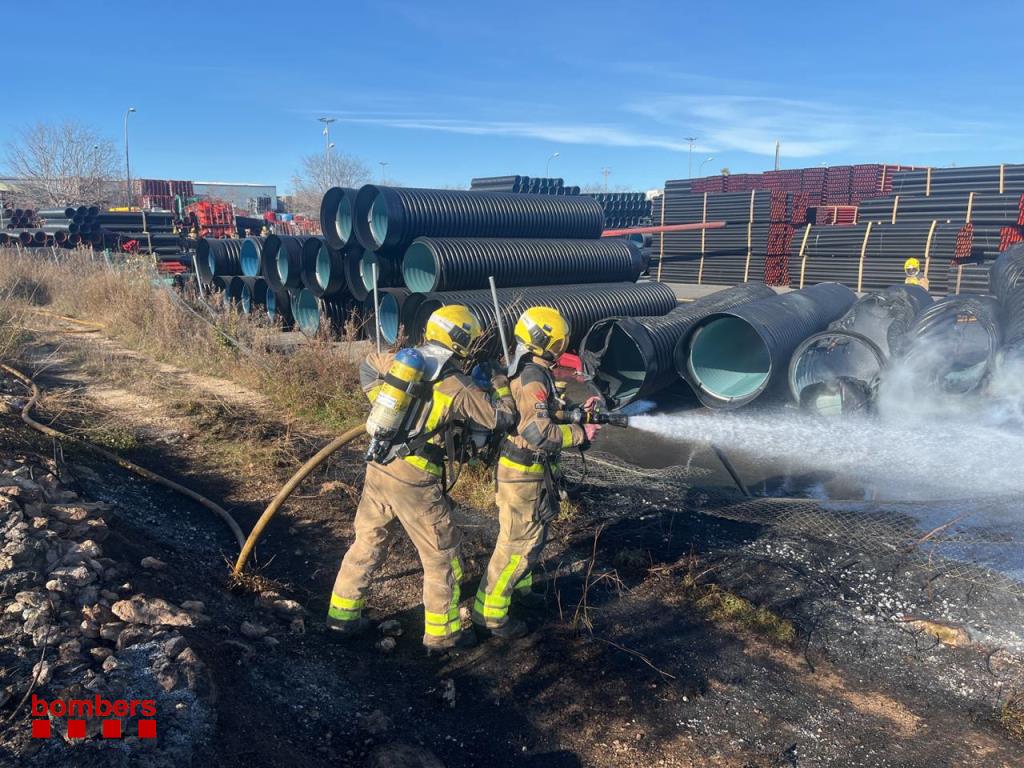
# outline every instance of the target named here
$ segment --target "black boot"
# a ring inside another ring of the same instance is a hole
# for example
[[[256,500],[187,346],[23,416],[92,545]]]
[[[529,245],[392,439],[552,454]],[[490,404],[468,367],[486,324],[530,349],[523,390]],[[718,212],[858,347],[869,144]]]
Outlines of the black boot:
[[[470,627],[451,638],[447,638],[436,643],[428,644],[424,644],[428,656],[449,653],[457,653],[467,650],[476,646],[478,642],[477,637],[472,627]]]
[[[509,641],[521,638],[528,634],[529,630],[527,624],[523,621],[519,619],[509,618],[504,624],[498,627],[488,628],[482,628],[488,636],[504,641]]]
[[[331,636],[335,639],[343,641],[347,641],[364,635],[371,626],[370,620],[367,617],[363,616],[357,619],[341,621],[328,617],[326,624],[331,631]]]

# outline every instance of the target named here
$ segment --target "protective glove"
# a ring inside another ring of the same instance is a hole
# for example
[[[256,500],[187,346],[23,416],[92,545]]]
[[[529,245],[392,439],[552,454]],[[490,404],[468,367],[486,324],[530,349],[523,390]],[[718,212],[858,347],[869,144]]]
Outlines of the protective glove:
[[[593,395],[585,401],[582,407],[583,411],[590,412],[597,410],[605,404],[602,397],[598,395]]]
[[[492,375],[491,384],[497,397],[504,399],[512,397],[511,395],[508,377],[499,373]]]
[[[582,427],[586,436],[588,446],[593,441],[596,435],[601,428],[601,425],[595,424],[583,424]]]

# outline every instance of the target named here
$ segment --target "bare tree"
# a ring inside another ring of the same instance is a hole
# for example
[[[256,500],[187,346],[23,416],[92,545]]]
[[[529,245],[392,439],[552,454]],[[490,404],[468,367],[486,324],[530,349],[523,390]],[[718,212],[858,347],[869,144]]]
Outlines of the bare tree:
[[[6,149],[7,173],[16,179],[15,183],[27,203],[39,206],[59,206],[75,203],[107,202],[115,182],[120,178],[118,156],[114,143],[89,127],[72,121],[59,124],[36,123],[21,130],[15,140],[8,143]]]
[[[310,154],[301,159],[301,168],[292,176],[294,212],[313,217],[318,216],[322,196],[330,187],[358,187],[370,180],[371,174],[369,167],[361,159],[342,153],[333,152]]]

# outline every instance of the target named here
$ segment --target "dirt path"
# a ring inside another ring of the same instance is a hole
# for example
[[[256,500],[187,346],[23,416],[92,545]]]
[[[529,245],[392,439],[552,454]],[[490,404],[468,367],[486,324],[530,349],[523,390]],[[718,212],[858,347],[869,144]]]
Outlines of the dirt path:
[[[698,513],[685,500],[658,498],[636,487],[612,500],[598,489],[583,492],[587,518],[557,525],[545,555],[547,610],[527,616],[535,632],[508,647],[487,643],[458,658],[425,658],[420,647],[419,564],[408,542],[398,542],[370,595],[370,616],[401,621],[404,631],[393,654],[384,655],[369,640],[350,647],[332,643],[320,622],[339,557],[351,538],[351,518],[360,485],[361,462],[354,451],[340,456],[302,488],[262,543],[259,559],[267,587],[300,602],[309,611],[302,625],[269,621],[255,594],[227,591],[225,558],[234,554],[231,536],[203,509],[71,450],[67,458],[90,469],[80,479],[83,495],[111,503],[112,549],[126,563],[157,555],[170,566],[159,574],[134,573],[150,591],[173,601],[202,600],[212,621],[182,632],[211,670],[216,734],[196,748],[195,766],[437,765],[429,762],[400,762],[397,756],[424,750],[446,766],[860,766],[1021,766],[1021,744],[1011,740],[996,722],[1001,698],[1021,673],[1020,660],[976,646],[948,647],[881,618],[877,595],[857,586],[880,567],[827,542],[795,541],[772,529]],[[135,383],[101,381],[80,368],[86,337],[65,335],[35,349],[32,360],[57,405],[60,388],[74,390],[76,409],[60,416],[62,423],[110,422],[139,435],[125,454],[228,504],[245,530],[295,465],[323,436],[267,418],[256,397],[229,384],[139,360]],[[467,594],[472,594],[493,539],[494,519],[461,509],[467,536]],[[9,435],[43,453],[53,449],[9,414],[2,419]],[[243,621],[268,624],[273,643],[253,641],[239,633]],[[889,592],[921,593],[911,574],[891,573]],[[182,406],[182,392],[221,403],[213,414]],[[99,341],[114,356],[117,345]]]

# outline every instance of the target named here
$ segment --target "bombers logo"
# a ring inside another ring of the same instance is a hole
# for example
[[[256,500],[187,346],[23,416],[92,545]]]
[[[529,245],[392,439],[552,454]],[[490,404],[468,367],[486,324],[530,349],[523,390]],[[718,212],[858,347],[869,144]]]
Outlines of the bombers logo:
[[[50,738],[52,734],[52,723],[50,718],[66,718],[66,739],[86,738],[87,732],[87,718],[101,718],[101,734],[103,738],[119,738],[123,736],[123,720],[136,719],[136,734],[140,739],[157,738],[155,700],[125,699],[106,699],[98,695],[91,699],[64,699],[45,700],[33,694],[31,698],[32,738]]]

